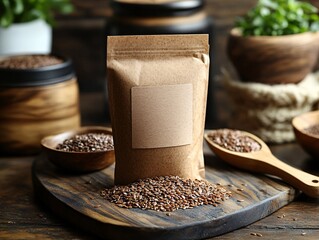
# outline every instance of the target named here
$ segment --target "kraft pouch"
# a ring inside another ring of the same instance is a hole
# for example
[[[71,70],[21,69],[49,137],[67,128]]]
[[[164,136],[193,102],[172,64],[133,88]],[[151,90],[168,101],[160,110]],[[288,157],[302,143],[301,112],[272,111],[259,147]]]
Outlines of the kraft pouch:
[[[193,34],[189,35],[109,36],[107,48],[107,74],[109,103],[113,135],[114,139],[116,164],[115,169],[115,184],[126,184],[144,178],[157,176],[176,175],[185,178],[200,179],[205,177],[203,153],[203,140],[209,69],[209,55],[208,34]]]

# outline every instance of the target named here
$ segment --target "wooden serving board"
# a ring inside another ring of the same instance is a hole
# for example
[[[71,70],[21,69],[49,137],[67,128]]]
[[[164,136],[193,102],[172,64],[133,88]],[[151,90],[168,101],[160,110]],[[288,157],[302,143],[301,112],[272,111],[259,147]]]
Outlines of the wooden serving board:
[[[219,235],[250,224],[272,213],[292,201],[298,193],[293,188],[280,181],[260,175],[256,175],[235,169],[231,167],[211,153],[205,156],[206,172],[206,179],[213,183],[218,183],[231,191],[233,195],[230,199],[225,201],[217,207],[209,206],[202,206],[191,209],[173,211],[169,214],[148,210],[120,208],[99,196],[100,190],[113,185],[113,179],[114,165],[102,171],[89,174],[76,175],[63,172],[55,167],[43,155],[35,160],[32,168],[34,190],[37,197],[56,214],[77,226],[105,239],[150,239],[154,240],[203,239]]]

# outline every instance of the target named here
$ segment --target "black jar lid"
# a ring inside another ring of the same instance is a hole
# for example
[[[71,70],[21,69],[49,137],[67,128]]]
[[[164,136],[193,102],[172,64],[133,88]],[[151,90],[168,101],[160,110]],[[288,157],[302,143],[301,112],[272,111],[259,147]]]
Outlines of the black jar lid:
[[[0,68],[0,87],[22,87],[41,86],[54,84],[58,83],[63,82],[70,79],[75,76],[72,60],[68,58],[62,57],[58,55],[52,55],[62,60],[64,62],[53,65],[36,68],[22,69]]]
[[[161,3],[148,3],[128,2],[116,0],[112,0],[111,5],[114,10],[115,14],[120,15],[143,16],[166,16],[185,15],[190,13],[190,12],[198,10],[204,6],[204,0],[179,0],[165,1]]]
[[[118,18],[113,18],[107,27],[107,30],[110,35],[142,35],[165,34],[212,34],[213,24],[212,19],[208,16],[204,16],[204,17],[193,22],[188,22],[184,24],[155,25],[137,25],[128,20],[129,21],[121,21],[124,19]]]

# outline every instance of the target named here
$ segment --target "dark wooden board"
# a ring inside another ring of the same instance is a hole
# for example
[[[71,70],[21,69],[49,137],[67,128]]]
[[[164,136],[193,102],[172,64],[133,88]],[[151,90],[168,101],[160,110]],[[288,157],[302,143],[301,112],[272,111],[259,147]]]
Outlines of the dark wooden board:
[[[113,185],[113,179],[114,165],[102,171],[88,174],[76,175],[60,171],[43,156],[36,159],[33,164],[32,174],[35,196],[56,214],[77,226],[105,239],[175,239],[202,239],[219,235],[250,224],[272,213],[292,201],[297,193],[294,189],[278,180],[237,170],[224,163],[214,156],[205,156],[206,170],[206,179],[213,183],[219,183],[234,193],[232,197],[217,207],[209,206],[202,206],[192,209],[172,211],[169,216],[164,212],[136,209],[124,209],[118,207],[99,196],[100,190]]]

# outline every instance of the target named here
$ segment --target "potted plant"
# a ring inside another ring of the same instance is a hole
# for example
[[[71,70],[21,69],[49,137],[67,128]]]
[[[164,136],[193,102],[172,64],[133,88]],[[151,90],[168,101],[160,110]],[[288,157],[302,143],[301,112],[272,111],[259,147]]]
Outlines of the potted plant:
[[[29,53],[33,54],[38,53],[45,54],[50,53],[52,40],[52,27],[54,24],[54,13],[69,13],[73,10],[73,6],[70,0],[0,0],[0,55],[28,54]]]
[[[319,46],[319,16],[317,15],[318,9],[309,3],[295,0],[259,0],[256,6],[249,11],[246,15],[236,20],[235,24],[236,28],[232,29],[229,35],[227,53],[242,81],[267,83],[267,84],[290,83],[298,83],[312,70],[318,58]]]

